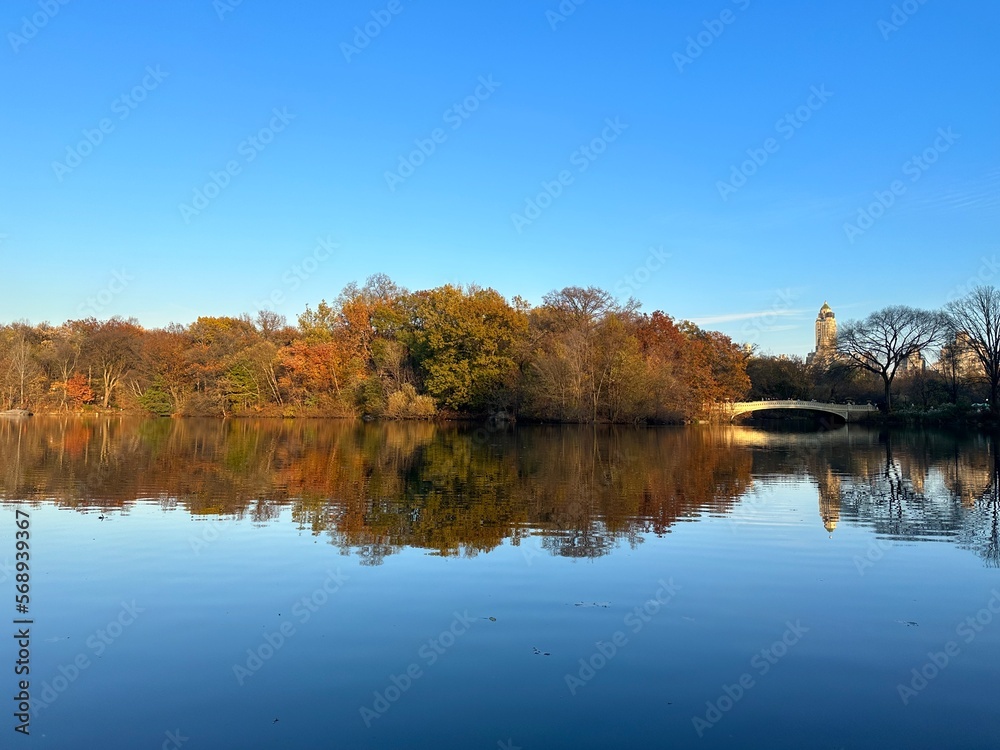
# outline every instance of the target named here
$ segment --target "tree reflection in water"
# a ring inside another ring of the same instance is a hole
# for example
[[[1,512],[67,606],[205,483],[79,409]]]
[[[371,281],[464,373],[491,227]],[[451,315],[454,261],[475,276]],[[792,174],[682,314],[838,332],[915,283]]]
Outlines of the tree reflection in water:
[[[679,522],[728,513],[756,486],[776,479],[807,478],[817,486],[820,522],[831,533],[843,522],[870,527],[876,534],[895,539],[946,538],[997,566],[1000,469],[995,438],[920,432],[879,433],[854,427],[831,432],[771,432],[745,427],[634,428],[579,426],[483,427],[425,423],[369,423],[328,420],[154,420],[39,418],[0,422],[0,492],[5,501],[51,502],[65,508],[126,511],[134,502],[146,500],[201,516],[229,516],[269,524],[288,508],[295,523],[373,566],[406,546],[430,550],[436,554],[470,556],[535,537],[549,554],[578,558],[604,556],[621,544],[637,546],[647,534],[664,535]]]

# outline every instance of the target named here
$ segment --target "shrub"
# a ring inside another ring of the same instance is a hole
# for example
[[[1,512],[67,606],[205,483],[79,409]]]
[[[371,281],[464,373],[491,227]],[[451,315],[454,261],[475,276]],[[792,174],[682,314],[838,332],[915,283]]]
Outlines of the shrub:
[[[385,415],[390,418],[397,419],[423,419],[433,417],[437,411],[435,403],[431,397],[424,395],[417,395],[415,388],[410,384],[404,384],[401,389],[389,395]]]

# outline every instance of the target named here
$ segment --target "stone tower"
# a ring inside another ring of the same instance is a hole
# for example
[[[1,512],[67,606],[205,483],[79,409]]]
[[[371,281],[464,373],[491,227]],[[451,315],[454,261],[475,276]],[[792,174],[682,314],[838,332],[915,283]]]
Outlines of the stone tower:
[[[837,338],[837,328],[835,314],[825,301],[818,314],[815,324],[815,349],[807,358],[808,363],[832,359],[836,352]]]

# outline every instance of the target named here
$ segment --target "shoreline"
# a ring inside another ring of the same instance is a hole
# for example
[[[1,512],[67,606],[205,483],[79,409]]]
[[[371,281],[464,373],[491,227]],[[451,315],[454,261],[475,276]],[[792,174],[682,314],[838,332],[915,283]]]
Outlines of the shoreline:
[[[15,410],[0,413],[0,419],[17,422],[33,418],[48,419],[62,417],[85,419],[118,417],[154,420],[187,420],[191,419],[234,420],[338,420],[368,423],[412,423],[492,425],[495,430],[502,426],[525,425],[585,425],[610,427],[715,426],[774,426],[833,428],[856,425],[872,428],[910,428],[933,427],[953,429],[972,429],[985,432],[1000,430],[1000,417],[991,413],[958,407],[953,409],[903,410],[889,414],[878,413],[849,422],[799,416],[784,418],[749,418],[732,423],[700,419],[668,421],[560,421],[490,415],[476,415],[456,413],[439,413],[432,417],[410,417],[396,418],[350,414],[311,414],[157,415],[142,411],[88,409],[81,411],[33,411]]]

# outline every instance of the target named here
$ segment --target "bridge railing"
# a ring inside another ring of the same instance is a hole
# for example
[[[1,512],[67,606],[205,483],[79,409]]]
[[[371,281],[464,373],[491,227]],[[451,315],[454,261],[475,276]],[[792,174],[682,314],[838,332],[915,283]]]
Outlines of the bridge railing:
[[[761,400],[745,402],[729,402],[717,403],[712,406],[723,408],[748,407],[771,408],[830,408],[869,411],[878,410],[873,404],[864,404],[821,402],[812,400],[782,399],[784,400]]]
[[[874,413],[878,408],[870,404],[857,404],[810,401],[791,399],[781,399],[779,400],[761,400],[746,402],[729,402],[710,404],[710,410],[717,413],[730,414],[736,414],[754,411],[777,409],[808,410],[824,411],[836,413]]]

